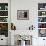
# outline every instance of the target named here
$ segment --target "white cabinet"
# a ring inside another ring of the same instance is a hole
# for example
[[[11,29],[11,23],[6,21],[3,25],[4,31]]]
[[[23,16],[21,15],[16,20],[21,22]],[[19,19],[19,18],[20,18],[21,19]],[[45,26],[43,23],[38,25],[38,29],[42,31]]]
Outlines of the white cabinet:
[[[42,37],[38,38],[38,46],[46,46],[46,38]]]
[[[8,37],[5,37],[5,35],[0,35],[0,45],[8,45]]]

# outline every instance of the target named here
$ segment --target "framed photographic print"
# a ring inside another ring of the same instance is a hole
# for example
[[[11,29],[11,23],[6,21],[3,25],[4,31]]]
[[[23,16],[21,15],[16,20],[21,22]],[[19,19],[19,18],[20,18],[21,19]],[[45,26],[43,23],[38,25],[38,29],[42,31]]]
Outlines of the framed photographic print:
[[[17,10],[17,20],[29,20],[29,10]]]

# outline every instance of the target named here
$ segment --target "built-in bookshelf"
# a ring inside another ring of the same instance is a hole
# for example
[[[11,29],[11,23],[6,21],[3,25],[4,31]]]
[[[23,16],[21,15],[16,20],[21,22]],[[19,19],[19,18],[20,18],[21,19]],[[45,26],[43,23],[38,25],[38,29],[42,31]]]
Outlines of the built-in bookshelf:
[[[46,37],[46,3],[38,3],[38,26],[39,36],[42,37]],[[44,33],[43,34],[43,32],[44,32]]]
[[[5,37],[8,37],[8,3],[0,3],[0,35],[5,35]]]

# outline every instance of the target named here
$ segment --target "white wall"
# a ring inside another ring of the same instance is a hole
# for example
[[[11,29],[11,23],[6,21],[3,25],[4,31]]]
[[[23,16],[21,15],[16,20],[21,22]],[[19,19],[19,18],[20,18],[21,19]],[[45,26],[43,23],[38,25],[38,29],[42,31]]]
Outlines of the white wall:
[[[12,19],[11,23],[12,22],[16,25],[16,29],[19,30],[26,30],[30,28],[28,27],[32,25],[32,24],[36,26],[35,22],[36,24],[37,22],[37,2],[29,0],[12,0],[11,3],[11,16],[12,14],[11,21]],[[17,10],[29,10],[29,20],[17,20]],[[33,3],[32,4],[32,2],[33,2]]]

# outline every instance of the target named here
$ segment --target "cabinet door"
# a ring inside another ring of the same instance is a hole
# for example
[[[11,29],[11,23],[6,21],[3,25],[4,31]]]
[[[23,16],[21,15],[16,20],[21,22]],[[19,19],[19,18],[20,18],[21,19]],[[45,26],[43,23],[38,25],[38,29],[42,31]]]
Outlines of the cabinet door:
[[[39,39],[39,43],[38,41],[39,46],[44,46],[43,40]]]

